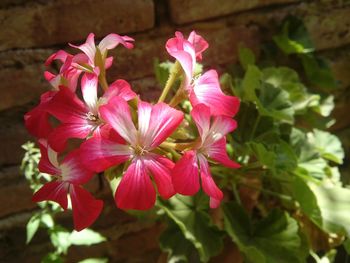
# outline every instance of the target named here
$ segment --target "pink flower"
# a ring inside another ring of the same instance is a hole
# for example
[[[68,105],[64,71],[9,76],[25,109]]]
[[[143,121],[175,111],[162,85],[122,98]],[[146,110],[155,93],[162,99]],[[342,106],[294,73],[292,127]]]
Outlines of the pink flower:
[[[237,124],[234,120],[226,116],[217,116],[213,117],[211,122],[210,108],[202,104],[198,104],[192,110],[191,115],[198,129],[201,140],[197,147],[190,151],[186,151],[181,159],[176,163],[172,173],[172,181],[176,192],[185,195],[194,195],[200,188],[199,178],[198,174],[200,173],[201,183],[204,191],[210,198],[210,207],[214,208],[218,207],[223,197],[223,194],[214,181],[210,173],[209,165],[207,159],[209,158],[224,165],[225,166],[233,168],[237,168],[241,166],[235,162],[230,160],[226,152],[226,141],[225,136],[236,128]]]
[[[183,114],[179,111],[174,109],[163,103],[159,103],[155,105],[140,101],[138,104],[138,128],[136,128],[133,122],[129,106],[125,100],[119,97],[115,97],[108,104],[101,106],[100,113],[102,117],[118,134],[118,136],[96,136],[88,140],[81,145],[81,160],[87,167],[99,173],[112,166],[118,165],[129,160],[132,162],[124,174],[115,194],[116,205],[120,208],[125,209],[134,209],[145,210],[150,208],[155,204],[156,193],[149,175],[152,175],[160,195],[164,198],[169,198],[175,193],[171,181],[170,173],[174,165],[172,161],[158,154],[153,152],[167,137],[169,137],[183,120]]]
[[[80,74],[81,74],[82,70],[78,68],[78,63],[82,63],[87,60],[84,56],[78,55],[80,54],[74,56],[70,54],[63,50],[59,50],[59,51],[51,55],[45,62],[45,66],[50,66],[54,60],[58,60],[62,62],[62,64],[58,74],[56,75],[48,71],[45,71],[44,74],[45,79],[51,84],[54,90],[58,90],[61,85],[68,87],[74,92],[75,92]]]
[[[85,43],[79,46],[71,44],[69,46],[80,49],[88,58],[87,65],[82,64],[82,67],[90,73],[94,72],[98,75],[99,70],[103,70],[108,68],[112,65],[113,57],[107,57],[107,51],[114,48],[120,44],[129,49],[133,48],[133,43],[134,39],[128,36],[121,36],[117,34],[112,33],[103,38],[97,46],[95,45],[94,34],[90,33],[87,38]],[[100,56],[98,59],[96,56],[98,51]],[[101,67],[96,73],[96,68]],[[100,59],[102,61],[97,61]],[[91,69],[88,68],[91,67]]]
[[[97,90],[98,80],[96,75],[91,73],[85,73],[82,78],[81,83],[84,102],[79,99],[76,94],[65,87],[61,87],[58,93],[53,97],[47,110],[52,115],[62,122],[62,123],[51,132],[48,138],[51,146],[55,151],[59,152],[63,151],[69,138],[75,138],[84,139],[88,136],[94,133],[99,133],[101,127],[104,123],[99,114],[99,107],[107,102],[112,98],[116,96],[120,96],[126,100],[130,100],[136,96],[127,82],[123,80],[118,80],[111,84],[102,97],[98,98],[97,95]]]
[[[166,44],[166,48],[169,54],[175,58],[181,65],[185,74],[184,87],[188,94],[191,104],[195,106],[200,103],[207,105],[211,110],[211,115],[223,115],[233,117],[237,112],[239,108],[239,100],[237,97],[225,95],[221,90],[217,72],[214,70],[209,70],[198,78],[194,78],[194,71],[197,58],[199,61],[202,57],[202,52],[206,50],[208,46],[208,44],[203,38],[192,31],[187,41],[180,32],[175,32],[176,37],[168,40]]]
[[[70,194],[71,204],[73,212],[74,228],[79,231],[91,225],[96,219],[102,210],[103,204],[102,200],[97,200],[87,191],[80,186],[90,180],[93,175],[93,173],[82,166],[78,160],[79,152],[80,151],[76,150],[67,155],[63,161],[60,164],[57,159],[57,153],[50,148],[45,140],[40,140],[39,142],[41,154],[41,158],[39,164],[39,170],[42,172],[47,173],[58,178],[56,181],[49,182],[44,185],[33,195],[32,200],[36,202],[44,201],[48,200],[56,202],[65,210],[68,208],[68,200],[67,195]]]

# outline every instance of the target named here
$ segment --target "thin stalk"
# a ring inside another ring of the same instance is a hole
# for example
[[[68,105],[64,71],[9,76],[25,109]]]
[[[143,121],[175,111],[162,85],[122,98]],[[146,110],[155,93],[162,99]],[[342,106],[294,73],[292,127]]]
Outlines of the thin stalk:
[[[239,184],[245,187],[247,187],[270,195],[275,196],[283,200],[289,201],[293,201],[293,198],[290,196],[282,194],[268,190],[261,188],[256,187],[251,185],[240,182],[239,183]]]
[[[99,78],[101,86],[105,92],[108,88],[108,84],[106,78],[106,76],[104,72],[100,73],[100,74]]]
[[[235,198],[237,203],[240,205],[242,204],[239,193],[238,192],[237,187],[237,183],[236,181],[232,181],[232,188],[233,194]]]
[[[172,68],[165,86],[159,98],[158,102],[163,102],[166,98],[177,77],[180,67],[180,65],[178,61],[176,61]]]

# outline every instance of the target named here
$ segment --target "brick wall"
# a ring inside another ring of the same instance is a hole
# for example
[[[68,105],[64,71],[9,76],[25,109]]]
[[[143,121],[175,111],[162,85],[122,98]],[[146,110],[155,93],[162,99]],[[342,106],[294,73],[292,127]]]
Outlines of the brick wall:
[[[31,193],[24,178],[19,172],[19,163],[23,154],[20,145],[30,138],[23,126],[23,114],[36,104],[41,93],[47,90],[49,86],[43,77],[45,59],[54,51],[66,47],[66,42],[82,42],[90,31],[100,38],[111,32],[127,34],[136,39],[134,50],[118,49],[113,52],[116,57],[114,66],[109,76],[111,80],[120,77],[131,81],[136,90],[146,95],[149,100],[159,95],[159,89],[153,77],[153,58],[167,59],[164,49],[165,42],[177,30],[188,32],[194,29],[204,36],[210,44],[210,48],[204,55],[206,65],[218,68],[238,61],[236,51],[239,43],[243,42],[258,53],[261,41],[272,34],[283,18],[289,14],[295,14],[303,18],[317,48],[329,61],[336,76],[341,84],[341,89],[336,93],[337,101],[335,116],[339,121],[332,130],[345,138],[350,134],[350,119],[348,115],[350,108],[350,5],[339,1],[257,0],[132,0],[107,0],[101,1],[85,0],[1,0],[0,8],[0,137],[0,262],[37,262],[48,251],[50,244],[45,234],[40,232],[35,238],[30,246],[25,246],[25,224],[37,206],[30,201]],[[87,256],[105,256],[113,258],[113,262],[163,262],[165,258],[157,248],[157,238],[162,226],[136,221],[131,217],[115,208],[108,186],[100,188],[92,184],[91,188],[98,197],[105,199],[106,204],[103,214],[93,226],[109,237],[109,242],[90,248],[76,248],[69,251],[70,263]],[[64,215],[59,219],[70,227],[70,215]]]

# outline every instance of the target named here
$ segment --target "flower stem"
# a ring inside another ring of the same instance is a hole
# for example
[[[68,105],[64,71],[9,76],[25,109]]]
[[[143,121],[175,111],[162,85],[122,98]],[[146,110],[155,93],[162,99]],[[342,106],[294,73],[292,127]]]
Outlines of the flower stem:
[[[260,116],[259,114],[255,121],[250,137],[250,141],[251,140],[254,138],[256,130],[261,118],[261,114]]]
[[[159,98],[158,102],[163,102],[166,98],[166,97],[174,83],[176,79],[179,72],[180,66],[179,62],[177,61],[176,61],[171,70],[167,81],[165,86]]]
[[[99,79],[100,81],[101,86],[105,92],[108,88],[108,84],[106,78],[105,73],[100,73]]]

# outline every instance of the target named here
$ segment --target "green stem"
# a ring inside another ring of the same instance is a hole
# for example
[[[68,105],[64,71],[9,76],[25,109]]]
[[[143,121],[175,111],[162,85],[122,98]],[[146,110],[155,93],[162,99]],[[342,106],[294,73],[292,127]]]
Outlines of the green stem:
[[[177,77],[180,67],[180,65],[178,61],[176,61],[172,68],[165,86],[159,98],[158,102],[163,102],[165,99],[175,81]]]
[[[239,184],[245,187],[247,187],[270,195],[275,196],[283,200],[289,201],[293,201],[293,198],[290,196],[282,194],[265,189],[264,189],[247,184],[240,182],[239,183]]]
[[[238,204],[240,205],[242,204],[239,193],[238,194],[237,187],[237,183],[238,182],[234,181],[232,183],[232,188],[233,194]]]
[[[102,74],[101,72],[99,78],[101,86],[105,92],[108,88],[108,85],[105,74],[103,71]]]

